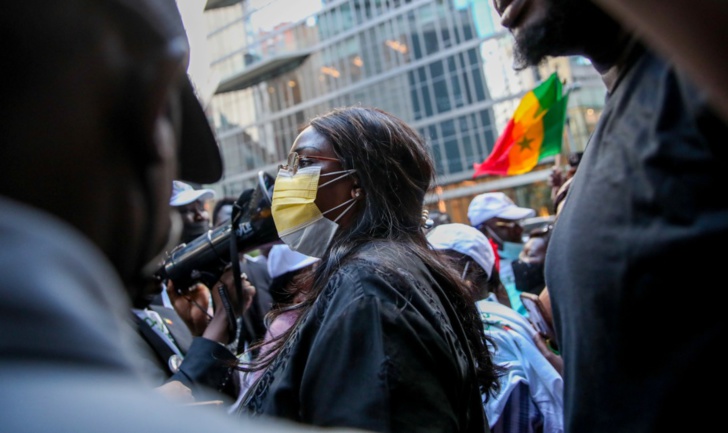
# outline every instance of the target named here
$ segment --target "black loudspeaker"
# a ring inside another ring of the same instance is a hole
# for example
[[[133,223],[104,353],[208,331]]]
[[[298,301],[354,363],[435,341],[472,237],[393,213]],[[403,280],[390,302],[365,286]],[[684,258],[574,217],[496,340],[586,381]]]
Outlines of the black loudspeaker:
[[[244,190],[234,205],[232,221],[215,228],[186,244],[181,244],[168,254],[163,264],[155,275],[162,280],[171,279],[178,290],[183,291],[200,281],[210,287],[218,280],[227,265],[231,263],[231,240],[235,240],[238,252],[243,253],[273,243],[280,242],[271,213],[271,199],[275,178],[260,170],[256,188]]]

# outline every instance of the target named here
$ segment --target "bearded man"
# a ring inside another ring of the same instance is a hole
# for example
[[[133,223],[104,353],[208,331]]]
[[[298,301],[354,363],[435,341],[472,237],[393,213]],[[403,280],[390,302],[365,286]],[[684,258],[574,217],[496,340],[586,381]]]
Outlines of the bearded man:
[[[516,42],[516,68],[537,65],[547,56],[584,55],[601,74],[608,92],[605,108],[585,151],[553,231],[546,258],[546,283],[552,300],[556,331],[564,364],[565,432],[615,432],[710,431],[721,420],[722,403],[705,397],[709,390],[724,389],[728,381],[722,373],[705,379],[698,373],[714,363],[728,337],[724,318],[701,309],[699,320],[685,324],[676,313],[686,313],[686,290],[699,290],[715,306],[724,305],[728,292],[714,285],[723,278],[723,258],[699,252],[728,241],[728,196],[724,189],[728,160],[724,141],[728,128],[715,113],[704,92],[668,60],[654,53],[637,37],[588,0],[494,0],[504,26],[512,32]]]

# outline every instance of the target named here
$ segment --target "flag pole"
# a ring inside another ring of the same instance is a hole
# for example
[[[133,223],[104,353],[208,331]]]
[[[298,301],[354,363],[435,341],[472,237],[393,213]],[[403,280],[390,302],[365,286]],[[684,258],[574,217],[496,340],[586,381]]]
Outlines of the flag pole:
[[[565,131],[566,139],[570,153],[574,153],[576,151],[574,146],[573,139],[570,128],[570,115],[569,117],[567,113],[565,124]]]
[[[564,129],[566,134],[566,138],[570,153],[576,152],[576,148],[575,148],[570,126],[570,117],[568,114],[568,105],[567,108],[567,112]],[[566,94],[571,95],[572,91],[581,89],[581,84],[577,82],[573,82],[566,86]]]

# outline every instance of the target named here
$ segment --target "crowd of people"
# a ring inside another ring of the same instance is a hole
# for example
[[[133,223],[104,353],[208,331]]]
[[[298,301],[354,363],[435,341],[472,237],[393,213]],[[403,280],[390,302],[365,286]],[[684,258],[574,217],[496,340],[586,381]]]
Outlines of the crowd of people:
[[[698,311],[699,320],[677,321],[690,290],[702,290],[719,306],[725,294],[711,289],[720,278],[721,255],[697,253],[728,239],[728,195],[721,191],[728,155],[718,141],[727,133],[724,99],[711,71],[700,70],[710,47],[690,52],[681,44],[673,60],[665,48],[676,39],[661,34],[677,16],[675,4],[647,24],[644,1],[534,0],[530,2],[495,0],[495,7],[515,39],[515,67],[538,66],[547,56],[586,55],[602,75],[608,91],[605,109],[585,151],[569,158],[569,171],[551,174],[554,222],[525,234],[521,222],[537,213],[501,191],[487,191],[471,199],[467,222],[453,222],[445,213],[431,220],[422,205],[435,180],[435,167],[425,139],[395,114],[364,105],[334,108],[309,120],[295,140],[269,191],[263,192],[277,236],[239,253],[234,235],[257,189],[222,198],[203,186],[221,179],[224,165],[213,132],[186,73],[190,47],[174,0],[70,0],[8,3],[1,18],[13,69],[4,69],[0,206],[0,263],[4,276],[0,316],[6,331],[0,339],[0,423],[10,432],[146,431],[281,432],[656,432],[670,429],[708,431],[720,422],[720,399],[698,398],[726,384],[722,375],[707,375],[705,368],[719,352],[727,330],[720,316]],[[192,268],[182,279],[164,271],[174,250],[189,260],[199,242],[216,255],[214,269]],[[536,313],[554,332],[547,336],[536,323]],[[695,29],[696,41],[704,41],[711,29]],[[217,251],[211,233],[229,243]],[[527,310],[524,300],[540,304],[538,310]]]

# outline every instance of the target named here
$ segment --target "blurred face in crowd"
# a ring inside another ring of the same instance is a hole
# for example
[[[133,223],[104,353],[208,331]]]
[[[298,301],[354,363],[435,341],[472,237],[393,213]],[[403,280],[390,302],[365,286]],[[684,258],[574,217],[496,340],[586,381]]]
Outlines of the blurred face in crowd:
[[[188,243],[208,231],[210,227],[210,219],[209,214],[203,201],[197,200],[197,201],[181,206],[176,207],[182,219],[183,224],[182,237],[181,242]]]
[[[3,11],[3,39],[7,42],[9,58],[23,59],[22,65],[5,71],[2,111],[3,139],[0,167],[4,177],[0,193],[52,214],[75,227],[100,248],[114,266],[133,299],[141,297],[142,287],[158,268],[160,258],[179,241],[180,216],[169,205],[173,179],[211,183],[211,179],[185,173],[177,155],[182,153],[184,120],[194,93],[186,75],[189,52],[181,21],[164,14],[165,25],[156,25],[162,14],[150,21],[126,7],[132,2],[69,0],[62,2],[42,2],[41,13],[36,2],[10,2]],[[138,3],[160,6],[160,11],[175,10],[156,0]],[[194,132],[191,141],[203,138]]]
[[[521,243],[522,241],[523,228],[519,223],[519,221],[500,218],[496,217],[497,218],[492,218],[484,223],[486,227],[485,234],[500,244],[506,242]]]

